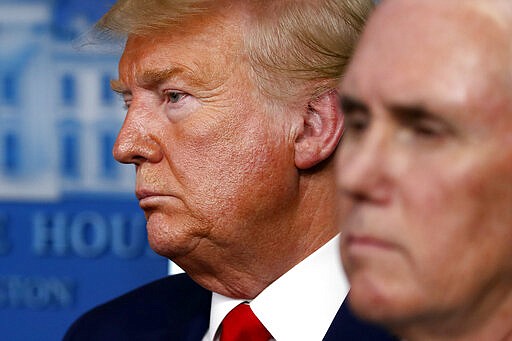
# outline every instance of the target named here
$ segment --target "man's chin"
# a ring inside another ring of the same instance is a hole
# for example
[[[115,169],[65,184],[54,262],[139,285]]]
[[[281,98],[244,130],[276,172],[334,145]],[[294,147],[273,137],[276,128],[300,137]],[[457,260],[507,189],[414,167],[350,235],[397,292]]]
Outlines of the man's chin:
[[[199,247],[199,243],[201,239],[197,237],[192,233],[186,230],[180,231],[178,226],[172,232],[174,233],[153,233],[153,232],[148,225],[148,242],[153,251],[159,255],[169,259],[176,263],[178,263],[180,259],[187,258],[194,259],[200,255],[201,250]]]
[[[364,283],[353,281],[349,295],[349,303],[351,308],[355,315],[366,321],[382,326],[389,330],[393,331],[400,330],[402,326],[407,325],[418,317],[420,312],[416,309],[420,306],[412,297],[408,298],[405,289],[392,288],[382,285],[383,281],[377,282],[372,282],[368,280]]]
[[[349,294],[349,304],[354,313],[360,317],[368,321],[380,324],[389,317],[391,305],[390,299],[387,294],[386,288],[381,286],[382,282],[376,281],[370,278],[359,276],[354,279],[351,283],[351,288]]]
[[[191,248],[186,246],[181,246],[177,243],[173,243],[172,240],[167,239],[162,241],[161,239],[154,240],[149,236],[149,244],[152,250],[157,254],[161,256],[169,259],[175,261],[185,255],[189,254]]]

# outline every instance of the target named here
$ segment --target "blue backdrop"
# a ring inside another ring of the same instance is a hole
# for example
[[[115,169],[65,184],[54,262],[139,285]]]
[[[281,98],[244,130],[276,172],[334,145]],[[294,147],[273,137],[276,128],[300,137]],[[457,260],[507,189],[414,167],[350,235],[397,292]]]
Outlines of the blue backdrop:
[[[133,167],[116,164],[111,155],[111,149],[124,115],[121,101],[110,90],[109,81],[117,75],[117,63],[121,50],[119,45],[89,40],[87,33],[93,24],[112,4],[114,0],[0,0],[0,340],[59,340],[71,322],[87,309],[167,273],[167,260],[154,254],[147,244],[145,221],[133,194]]]

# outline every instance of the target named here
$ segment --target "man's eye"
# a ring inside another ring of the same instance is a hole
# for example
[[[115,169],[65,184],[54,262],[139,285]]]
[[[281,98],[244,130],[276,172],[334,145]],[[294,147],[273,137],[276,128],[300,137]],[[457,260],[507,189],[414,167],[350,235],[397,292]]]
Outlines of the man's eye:
[[[170,103],[176,104],[177,103],[187,96],[187,94],[182,92],[176,91],[168,91],[170,92],[166,92],[166,96]]]
[[[436,120],[430,119],[423,119],[425,120],[420,120],[414,123],[411,127],[416,135],[426,138],[438,138],[450,134],[451,130],[449,126],[443,122]]]
[[[418,125],[414,127],[414,130],[417,135],[420,135],[426,137],[435,137],[439,135],[440,135],[440,131],[434,127],[433,127],[426,125]]]
[[[369,119],[368,115],[360,113],[352,113],[345,116],[345,123],[347,132],[356,133],[360,133],[364,132],[367,128],[369,124]]]
[[[130,99],[125,99],[123,100],[124,104],[124,108],[127,110],[130,107],[131,103],[132,100]]]

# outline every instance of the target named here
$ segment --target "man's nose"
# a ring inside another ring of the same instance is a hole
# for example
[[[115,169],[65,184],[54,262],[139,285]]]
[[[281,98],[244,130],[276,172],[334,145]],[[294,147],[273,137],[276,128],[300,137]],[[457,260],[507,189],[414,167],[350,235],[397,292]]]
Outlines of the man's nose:
[[[390,159],[390,145],[384,132],[372,131],[356,141],[344,141],[341,146],[336,164],[337,170],[337,179],[338,189],[345,195],[359,201],[361,200],[379,202],[385,202],[391,196],[392,177],[389,166]]]
[[[123,163],[139,165],[146,161],[155,163],[160,161],[163,156],[156,133],[150,128],[156,124],[152,122],[151,115],[143,112],[132,104],[129,109],[122,126],[119,132],[113,148],[113,155],[116,160]]]

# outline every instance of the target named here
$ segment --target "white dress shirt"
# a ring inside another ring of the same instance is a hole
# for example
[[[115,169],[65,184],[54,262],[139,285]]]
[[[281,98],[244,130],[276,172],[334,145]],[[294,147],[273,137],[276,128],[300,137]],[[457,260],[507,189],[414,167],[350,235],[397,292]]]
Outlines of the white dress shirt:
[[[342,267],[339,252],[339,235],[338,235],[294,267],[262,291],[257,297],[250,301],[250,305],[254,313],[277,341],[309,341],[322,340],[349,290],[349,285]],[[219,337],[219,327],[226,315],[236,306],[245,300],[234,299],[213,293],[209,329],[202,341],[217,341]]]

